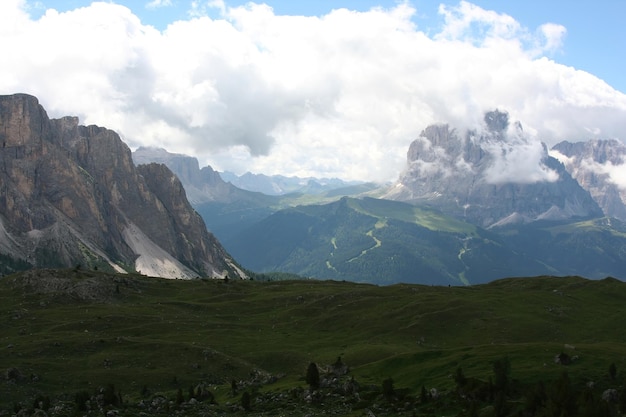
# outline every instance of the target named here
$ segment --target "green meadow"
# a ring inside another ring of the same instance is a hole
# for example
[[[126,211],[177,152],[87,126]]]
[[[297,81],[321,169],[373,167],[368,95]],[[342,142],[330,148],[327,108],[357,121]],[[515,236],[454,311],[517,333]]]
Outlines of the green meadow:
[[[212,388],[217,405],[239,400],[232,391],[232,381],[249,381],[255,373],[268,376],[256,389],[257,393],[308,388],[304,377],[311,361],[322,366],[333,364],[338,358],[349,367],[349,374],[363,387],[380,387],[384,380],[392,378],[394,387],[407,396],[419,397],[422,387],[450,393],[456,389],[455,374],[460,367],[466,377],[486,381],[493,377],[493,363],[506,357],[510,364],[510,378],[525,385],[557,379],[566,370],[573,385],[582,387],[592,380],[599,390],[620,384],[609,379],[608,370],[612,363],[621,379],[626,369],[626,329],[623,325],[626,309],[626,284],[612,278],[594,281],[576,277],[543,277],[502,279],[488,284],[463,287],[408,285],[379,286],[346,282],[309,280],[253,281],[174,280],[76,270],[27,271],[0,279],[0,311],[3,318],[0,330],[0,369],[4,373],[0,383],[0,409],[10,409],[17,404],[28,404],[36,395],[70,399],[78,391],[91,392],[112,383],[125,403],[132,404],[153,394],[174,398],[179,390],[202,383]],[[564,352],[574,360],[567,366],[555,363],[555,356]],[[349,415],[363,415],[364,403]]]

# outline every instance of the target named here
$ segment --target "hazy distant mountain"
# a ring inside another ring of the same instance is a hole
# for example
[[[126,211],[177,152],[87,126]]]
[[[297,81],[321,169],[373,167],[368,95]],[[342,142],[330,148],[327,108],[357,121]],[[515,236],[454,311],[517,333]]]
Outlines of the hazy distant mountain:
[[[383,283],[399,282],[468,284],[488,281],[498,277],[548,274],[559,275],[581,275],[593,278],[612,276],[626,279],[626,224],[615,219],[606,219],[591,195],[568,172],[563,164],[549,155],[545,145],[527,136],[519,123],[510,126],[507,113],[496,111],[485,114],[483,129],[461,133],[447,125],[428,126],[409,148],[407,169],[393,187],[386,190],[384,197],[400,201],[367,198],[357,199],[348,198],[322,205],[303,205],[282,210],[223,239],[224,244],[245,267],[262,272],[275,270],[315,277]],[[605,145],[598,162],[622,167],[621,153]]]
[[[214,236],[208,233],[202,219],[190,206],[181,183],[168,168],[160,164],[150,164],[137,167],[133,164],[130,150],[113,131],[97,126],[79,126],[77,118],[50,119],[35,97],[19,94],[0,97],[0,236],[0,251],[6,260],[5,266],[11,258],[36,267],[59,266],[76,266],[123,271],[138,271],[144,274],[175,278],[190,278],[199,276],[220,277],[227,273],[232,276],[245,276]]]
[[[484,129],[460,133],[447,125],[429,126],[409,147],[407,168],[386,196],[395,200],[344,197],[371,194],[373,184],[347,184],[338,180],[321,180],[247,175],[248,181],[270,187],[277,196],[244,190],[224,180],[210,167],[200,168],[196,158],[152,148],[140,148],[132,154],[116,133],[97,126],[79,126],[76,118],[49,119],[35,97],[24,95],[0,96],[0,274],[31,266],[76,266],[123,271],[137,270],[150,275],[186,278],[200,276],[246,276],[207,228],[213,231],[239,263],[256,272],[280,271],[319,278],[342,279],[383,284],[399,282],[438,284],[473,284],[507,276],[551,274],[626,278],[626,223],[614,218],[606,218],[591,194],[610,216],[621,218],[624,202],[622,185],[626,150],[619,142],[599,141],[586,144],[558,144],[552,151],[559,160],[549,155],[544,145],[528,137],[519,124],[509,125],[508,114],[496,111],[485,114]]]
[[[268,216],[279,209],[280,202],[278,197],[241,189],[223,180],[209,165],[200,169],[198,160],[194,157],[169,152],[161,148],[139,147],[132,155],[136,164],[140,165],[155,162],[164,164],[177,175],[184,187],[189,199],[196,211],[200,214],[209,230],[221,240],[237,233],[244,228]]]
[[[601,208],[606,216],[626,220],[626,145],[617,140],[592,140],[585,142],[572,143],[565,141],[558,144],[551,149],[551,154],[562,162],[568,171],[580,184],[583,188],[589,191],[591,195]]]
[[[197,158],[181,154],[171,153],[161,148],[141,147],[132,153],[132,157],[135,164],[139,165],[151,163],[160,163],[165,165],[175,173],[185,188],[189,201],[195,205],[210,201],[230,201],[234,199],[239,199],[248,194],[223,181],[219,174],[209,166],[200,168]]]
[[[460,132],[448,125],[435,125],[427,127],[411,144],[407,156],[407,168],[398,181],[383,197],[418,204],[426,204],[436,207],[446,213],[484,227],[499,226],[510,223],[525,223],[540,220],[561,220],[602,216],[602,212],[589,193],[574,180],[560,162],[548,155],[545,145],[528,137],[519,123],[509,125],[508,114],[496,110],[485,115],[483,129]]]
[[[356,181],[347,182],[336,178],[317,178],[309,177],[305,178],[274,175],[255,174],[248,172],[240,176],[230,172],[220,172],[221,177],[226,181],[231,183],[239,188],[251,191],[255,191],[263,193],[267,195],[283,195],[291,193],[316,194],[363,183]]]
[[[139,147],[133,154],[133,159],[137,165],[155,162],[165,164],[179,177],[193,206],[203,218],[207,226],[222,242],[229,239],[251,225],[263,219],[282,208],[296,205],[322,201],[334,201],[345,195],[358,195],[375,189],[376,185],[369,183],[348,183],[340,180],[304,179],[292,177],[247,174],[241,177],[222,173],[228,180],[240,178],[249,184],[256,183],[261,189],[267,186],[282,184],[284,190],[291,189],[291,194],[266,193],[244,189],[223,180],[218,173],[209,166],[200,169],[198,161],[195,157],[172,153],[160,148]]]

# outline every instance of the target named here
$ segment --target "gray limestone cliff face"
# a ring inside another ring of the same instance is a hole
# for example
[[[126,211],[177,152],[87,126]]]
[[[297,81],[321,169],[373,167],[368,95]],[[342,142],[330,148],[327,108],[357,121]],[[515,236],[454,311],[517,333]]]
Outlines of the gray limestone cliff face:
[[[164,166],[152,172],[138,171],[133,162],[130,150],[112,130],[96,126],[79,126],[77,117],[50,119],[35,97],[19,94],[0,97],[0,218],[4,230],[0,239],[0,250],[28,261],[34,266],[108,265],[118,270],[132,268],[139,254],[130,246],[124,234],[131,225],[137,226],[147,238],[174,259],[200,276],[217,276],[225,271],[236,277],[234,263],[206,228],[200,217],[187,202],[184,192],[172,173]]]
[[[156,240],[164,242],[162,246],[171,247],[173,252],[177,254],[179,259],[184,259],[194,270],[212,270],[214,274],[232,270],[230,257],[216,238],[207,229],[201,217],[192,207],[186,196],[185,189],[175,174],[164,164],[152,163],[138,166],[137,170],[144,178],[149,188],[155,195],[161,203],[166,214],[161,222],[156,223],[148,219],[141,223],[143,230],[149,231],[151,235],[160,237]],[[172,238],[175,240],[168,246],[165,242]]]
[[[198,161],[195,157],[167,152],[166,150],[158,148],[151,148],[141,147],[133,152],[132,156],[135,163],[139,166],[144,164],[157,163],[164,164],[175,173],[182,183],[187,193],[189,201],[193,204],[201,204],[206,202],[219,201],[225,202],[240,198],[239,194],[241,190],[239,190],[231,184],[223,181],[219,174],[209,166],[200,168]]]
[[[561,163],[548,155],[545,145],[526,136],[519,123],[509,124],[508,113],[496,111],[485,114],[483,129],[460,132],[448,125],[433,125],[428,127],[411,144],[407,153],[407,168],[385,197],[417,204],[428,204],[446,213],[484,227],[501,225],[511,222],[527,222],[544,219],[586,218],[601,215],[601,211],[593,199],[569,174]]]
[[[568,171],[592,196],[601,208],[606,216],[613,217],[626,221],[626,176],[622,173],[626,173],[626,145],[617,140],[596,140],[573,143],[565,141],[554,146],[551,151],[563,156],[562,161]]]

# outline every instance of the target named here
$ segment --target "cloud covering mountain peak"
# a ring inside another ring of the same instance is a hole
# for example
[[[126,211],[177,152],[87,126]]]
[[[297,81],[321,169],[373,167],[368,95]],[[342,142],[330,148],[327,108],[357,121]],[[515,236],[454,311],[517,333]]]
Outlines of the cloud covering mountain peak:
[[[108,2],[61,13],[50,9],[39,19],[30,18],[25,1],[11,0],[0,5],[0,35],[6,53],[0,55],[0,93],[26,92],[37,95],[52,115],[77,114],[85,123],[105,125],[119,132],[132,148],[145,144],[195,156],[219,170],[352,179],[390,180],[397,177],[408,139],[428,124],[445,122],[462,129],[479,127],[486,109],[506,108],[513,119],[524,120],[525,129],[550,144],[573,137],[585,138],[599,132],[605,137],[620,137],[626,129],[626,96],[591,74],[554,62],[552,55],[562,43],[566,28],[549,22],[536,29],[522,27],[513,17],[484,9],[467,2],[439,9],[445,21],[439,33],[430,34],[417,27],[412,18],[420,11],[406,2],[389,9],[375,8],[363,13],[340,8],[321,16],[278,16],[270,6],[252,3],[235,8],[221,4],[221,17],[213,18],[199,8],[193,18],[172,23],[162,31],[145,24],[126,7]],[[530,147],[527,152],[537,156],[541,150]]]
[[[492,226],[506,219],[523,219],[529,221],[540,219],[560,219],[576,217],[591,217],[601,214],[600,209],[589,193],[580,186],[557,160],[549,155],[547,147],[534,136],[523,131],[521,123],[509,123],[508,113],[497,110],[485,113],[484,122],[480,127],[470,130],[462,130],[446,125],[429,125],[409,147],[406,168],[396,183],[384,197],[419,204],[428,204],[439,208],[445,212],[485,227]]]

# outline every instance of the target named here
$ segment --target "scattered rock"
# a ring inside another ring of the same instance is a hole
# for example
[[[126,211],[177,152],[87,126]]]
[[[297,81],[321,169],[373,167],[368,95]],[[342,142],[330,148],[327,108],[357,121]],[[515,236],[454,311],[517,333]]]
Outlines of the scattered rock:
[[[19,369],[14,367],[13,367],[6,369],[5,375],[5,379],[10,382],[17,382],[23,378],[23,376]]]

